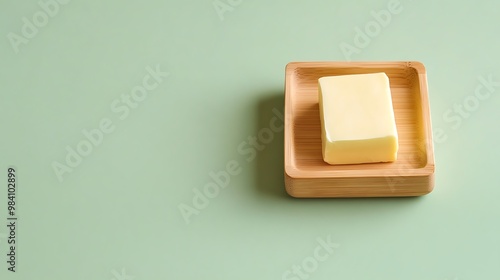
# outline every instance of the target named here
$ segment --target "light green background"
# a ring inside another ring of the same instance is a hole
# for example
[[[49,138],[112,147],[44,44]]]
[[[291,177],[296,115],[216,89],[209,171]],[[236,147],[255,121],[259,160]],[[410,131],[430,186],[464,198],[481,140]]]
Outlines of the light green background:
[[[281,279],[286,271],[313,256],[319,238],[329,238],[340,245],[307,279],[403,279],[410,280],[497,279],[500,272],[500,183],[498,179],[500,86],[458,123],[444,118],[446,112],[455,118],[454,105],[472,101],[480,76],[500,81],[498,28],[500,5],[499,1],[401,1],[402,9],[352,60],[418,60],[426,64],[434,129],[446,133],[435,146],[436,168],[435,191],[422,198],[384,199],[292,199],[284,193],[282,131],[250,162],[236,148],[250,136],[254,136],[273,119],[272,108],[283,110],[284,66],[291,61],[346,61],[339,47],[342,42],[354,44],[355,27],[362,28],[372,20],[371,12],[385,9],[390,1],[293,1],[233,0],[234,7],[219,17],[212,0],[186,1],[71,1],[58,11],[17,54],[7,36],[12,32],[22,36],[23,17],[31,18],[41,9],[36,1],[1,1],[0,6],[0,178],[0,279],[120,279],[122,272],[134,279]],[[64,164],[65,146],[75,147],[84,137],[81,130],[97,128],[101,119],[110,118],[116,128],[60,183],[51,165],[55,160]],[[231,159],[240,163],[241,172],[187,225],[178,208],[181,203],[192,205],[193,188],[200,189],[211,181],[209,172],[222,170]],[[12,164],[18,171],[18,273],[6,271],[6,168]],[[157,67],[171,74],[123,121],[110,108],[111,103],[142,83],[149,67]]]

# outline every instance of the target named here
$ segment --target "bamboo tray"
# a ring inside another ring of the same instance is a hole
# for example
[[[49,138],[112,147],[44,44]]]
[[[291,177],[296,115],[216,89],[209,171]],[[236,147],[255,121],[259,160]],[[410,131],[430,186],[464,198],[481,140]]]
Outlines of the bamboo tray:
[[[286,67],[285,98],[285,138],[284,142],[285,166],[285,187],[289,195],[299,198],[340,197],[378,197],[419,196],[431,192],[434,186],[434,159],[431,124],[426,73],[424,65],[418,62],[291,62]],[[318,99],[318,78],[325,76],[370,73],[385,72],[389,77],[399,142],[398,156],[397,161],[390,163],[357,164],[349,165],[329,165],[323,161],[321,149],[321,132]]]

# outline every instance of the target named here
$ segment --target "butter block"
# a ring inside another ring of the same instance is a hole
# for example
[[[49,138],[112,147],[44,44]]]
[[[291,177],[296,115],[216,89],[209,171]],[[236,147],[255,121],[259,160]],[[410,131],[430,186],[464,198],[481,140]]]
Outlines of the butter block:
[[[319,101],[322,135],[322,151],[324,161],[330,164],[351,164],[385,162],[389,162],[397,160],[398,139],[390,88],[389,79],[385,73],[374,73],[372,74],[361,74],[323,77],[319,79]]]

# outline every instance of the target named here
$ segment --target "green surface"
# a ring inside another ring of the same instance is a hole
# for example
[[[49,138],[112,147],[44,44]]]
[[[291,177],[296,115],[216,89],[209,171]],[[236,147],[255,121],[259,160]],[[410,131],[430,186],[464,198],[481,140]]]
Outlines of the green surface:
[[[250,1],[246,0],[162,1],[73,1],[48,7],[52,16],[48,17],[37,1],[1,1],[0,6],[0,117],[0,225],[0,279],[101,279],[105,280],[188,279],[382,279],[431,280],[496,279],[500,273],[500,227],[499,210],[500,184],[498,179],[500,82],[498,29],[500,5],[498,1],[466,2],[401,0],[400,5],[390,1]],[[426,197],[395,199],[292,199],[284,193],[282,125],[284,68],[289,61],[341,61],[350,60],[421,60],[427,68],[435,140],[436,190]],[[14,165],[17,175],[16,212],[16,273],[8,271],[7,168]],[[228,170],[229,183],[222,189],[213,186],[212,171],[227,181],[222,170]],[[72,155],[66,165],[67,147],[89,153],[80,161]],[[213,196],[204,201],[195,195],[206,186]],[[87,141],[81,130],[92,131],[95,145]],[[355,27],[371,32],[373,38],[364,38]],[[158,66],[161,73],[154,79],[147,78]],[[106,131],[101,140],[95,129],[101,127]],[[133,90],[138,101],[126,100]],[[185,220],[179,207],[192,214]],[[480,79],[495,81],[487,88]],[[151,90],[140,93],[144,81]],[[375,12],[382,24],[372,23]],[[54,165],[63,173],[59,181]],[[193,197],[202,209],[194,209]],[[34,20],[43,27],[30,26]]]

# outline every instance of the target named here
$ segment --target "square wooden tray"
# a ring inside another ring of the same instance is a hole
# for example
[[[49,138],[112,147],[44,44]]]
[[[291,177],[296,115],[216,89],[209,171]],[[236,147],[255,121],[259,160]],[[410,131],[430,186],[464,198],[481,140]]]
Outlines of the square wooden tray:
[[[423,63],[413,62],[291,62],[286,67],[285,98],[285,189],[292,197],[378,197],[417,196],[426,194],[432,191],[434,184],[434,157],[426,72]],[[391,163],[358,164],[350,165],[329,165],[323,161],[321,149],[321,132],[318,99],[318,78],[325,76],[385,72],[389,78],[399,140],[398,160]]]

